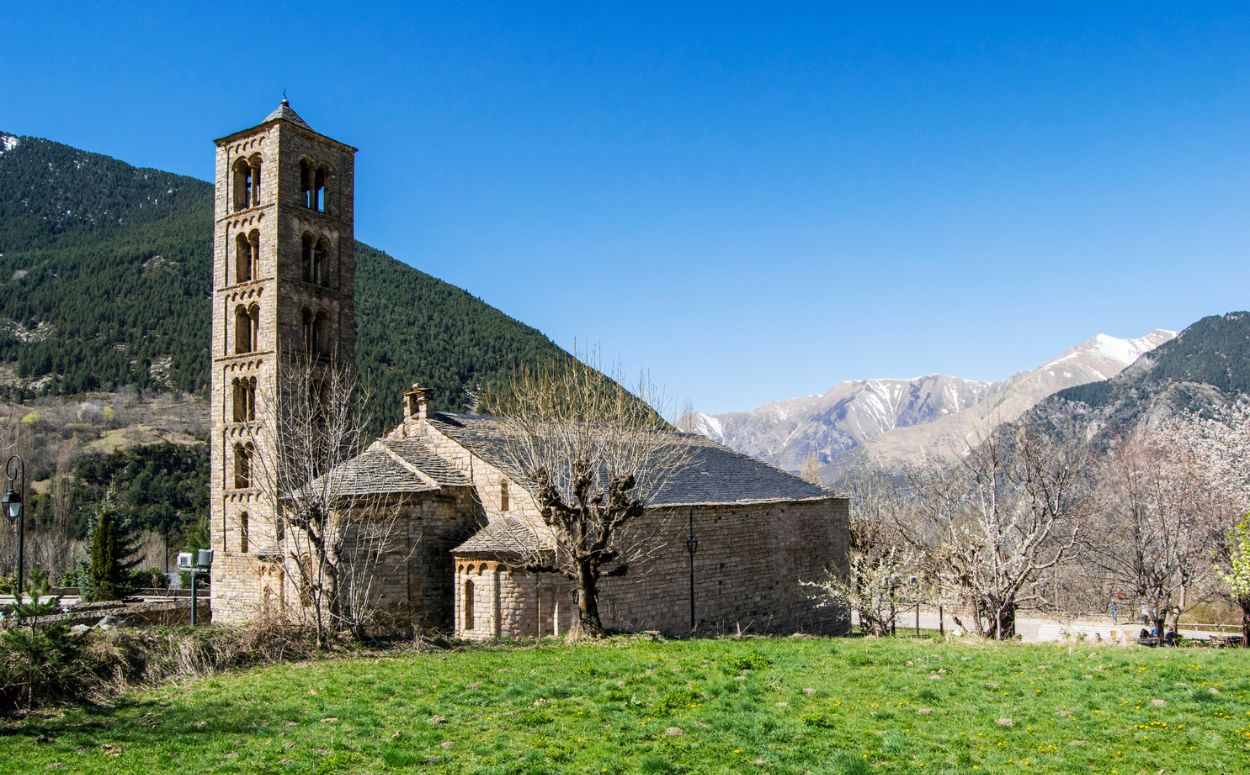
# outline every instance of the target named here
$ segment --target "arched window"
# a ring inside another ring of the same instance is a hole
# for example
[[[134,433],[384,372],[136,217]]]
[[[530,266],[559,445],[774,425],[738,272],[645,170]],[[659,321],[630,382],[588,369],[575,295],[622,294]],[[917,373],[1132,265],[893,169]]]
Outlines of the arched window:
[[[472,580],[467,580],[464,582],[463,599],[463,627],[465,631],[473,630],[475,625],[474,618],[474,584]]]
[[[236,443],[234,449],[234,483],[235,489],[249,489],[252,485],[252,466],[254,451],[254,446],[250,442],[245,444]]]
[[[251,266],[250,271],[251,279],[259,279],[260,275],[260,234],[259,230],[253,229],[248,235],[248,241],[250,245]]]
[[[510,507],[510,502],[509,483],[506,479],[501,481],[500,488],[500,512],[507,512]]]
[[[258,154],[251,157],[250,162],[250,169],[252,182],[250,204],[254,207],[260,205],[262,189],[262,180],[261,176],[262,164],[261,156]]]
[[[324,167],[319,167],[315,173],[313,192],[313,208],[319,212],[328,212],[328,199],[327,188],[328,170]]]
[[[310,281],[320,285],[328,285],[328,267],[329,243],[326,238],[322,237],[316,241],[312,255],[311,277]]]
[[[246,553],[249,549],[249,516],[247,512],[242,512],[239,516],[239,524],[240,552]]]
[[[232,382],[233,394],[233,409],[232,416],[234,422],[250,422],[255,420],[255,398],[256,378],[237,378]]]
[[[249,281],[253,279],[253,257],[252,244],[245,234],[239,233],[236,238],[236,274],[235,281],[240,283]]]
[[[248,311],[250,320],[250,331],[251,339],[249,352],[254,352],[259,350],[259,306],[254,304],[249,307]]]
[[[312,311],[305,307],[301,312],[301,337],[305,355],[314,355],[315,338],[314,323],[315,317]]]
[[[250,207],[253,185],[253,180],[250,165],[246,159],[238,159],[233,166],[233,198],[234,210],[242,210]]]
[[[302,236],[301,251],[301,256],[302,278],[305,282],[313,282],[313,257],[315,246],[315,236],[306,233]]]
[[[307,160],[300,160],[300,168],[301,202],[305,208],[312,209],[313,205],[313,171],[311,163]]]
[[[315,349],[315,353],[320,356],[330,356],[330,328],[328,315],[323,311],[318,313],[313,320],[312,325],[312,342]]]
[[[252,317],[246,308],[241,305],[235,309],[235,353],[240,354],[252,352],[254,338]]]

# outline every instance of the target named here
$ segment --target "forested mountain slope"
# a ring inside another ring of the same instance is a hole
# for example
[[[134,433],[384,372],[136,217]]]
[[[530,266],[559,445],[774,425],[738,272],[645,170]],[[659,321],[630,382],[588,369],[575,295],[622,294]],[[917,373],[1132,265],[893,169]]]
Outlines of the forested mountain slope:
[[[204,393],[209,379],[209,353],[212,187],[209,183],[152,169],[138,169],[117,160],[42,139],[0,134],[0,363],[8,363],[17,375],[8,386],[9,395],[18,399],[36,394],[69,394],[134,385],[144,390]],[[362,381],[373,389],[380,422],[397,416],[401,390],[415,380],[433,386],[442,406],[463,410],[468,402],[466,389],[538,359],[570,357],[540,332],[513,319],[462,290],[416,270],[371,247],[357,243],[358,365]]]
[[[1208,316],[1189,326],[1173,339],[1144,355],[1118,375],[1110,379],[1066,389],[1041,402],[1020,420],[1057,429],[1074,427],[1095,440],[1107,441],[1125,435],[1138,425],[1171,416],[1178,412],[1210,413],[1231,402],[1250,395],[1250,312],[1234,312],[1223,315]]]

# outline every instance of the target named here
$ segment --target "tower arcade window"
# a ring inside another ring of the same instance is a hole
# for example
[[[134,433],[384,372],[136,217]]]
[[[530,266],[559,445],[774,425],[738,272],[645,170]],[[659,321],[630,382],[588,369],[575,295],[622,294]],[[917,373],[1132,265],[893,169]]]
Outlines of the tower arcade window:
[[[302,340],[305,354],[309,356],[326,356],[330,355],[329,318],[325,311],[314,312],[308,308],[304,308],[301,313],[301,326]]]
[[[305,208],[320,212],[328,212],[328,190],[327,185],[331,175],[329,168],[323,165],[317,165],[308,159],[302,159],[300,163],[301,185],[301,202]]]
[[[234,447],[234,489],[249,489],[252,485],[252,465],[254,453],[254,447],[252,443],[236,443]]]
[[[235,310],[235,354],[243,354],[253,352],[258,349],[259,324],[259,308],[256,304],[248,308],[239,305]]]
[[[252,180],[250,206],[259,206],[262,192],[262,160],[260,155],[256,154],[251,157],[249,161]]]
[[[233,198],[234,210],[243,210],[249,206],[252,194],[252,178],[250,165],[246,159],[238,159],[233,166]]]
[[[248,159],[239,158],[233,165],[232,170],[233,185],[232,200],[234,210],[241,210],[260,205],[262,157],[257,153]]]
[[[241,283],[250,281],[259,277],[259,231],[254,229],[246,235],[241,233],[236,236],[236,263],[235,282]]]
[[[324,286],[329,284],[329,261],[330,244],[327,238],[305,233],[302,238],[301,247],[301,261],[302,277],[304,281]]]
[[[255,420],[255,408],[256,378],[235,378],[232,383],[233,391],[233,409],[232,416],[234,422],[250,422]]]

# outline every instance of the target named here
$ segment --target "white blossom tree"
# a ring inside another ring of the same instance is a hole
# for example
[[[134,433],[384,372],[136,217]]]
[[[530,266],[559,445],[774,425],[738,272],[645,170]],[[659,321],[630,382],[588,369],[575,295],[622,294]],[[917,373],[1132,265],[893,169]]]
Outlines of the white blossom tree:
[[[1239,607],[1242,614],[1242,647],[1250,647],[1250,514],[1245,514],[1237,521],[1227,536],[1227,559],[1216,571],[1227,586],[1230,596]]]

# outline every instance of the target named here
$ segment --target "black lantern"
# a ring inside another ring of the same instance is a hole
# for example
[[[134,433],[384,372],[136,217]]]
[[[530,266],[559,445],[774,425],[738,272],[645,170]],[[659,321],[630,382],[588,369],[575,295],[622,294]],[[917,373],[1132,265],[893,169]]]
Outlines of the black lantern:
[[[21,495],[16,491],[10,487],[0,501],[3,505],[4,513],[11,524],[17,522],[21,517],[23,513],[23,504]]]
[[[11,524],[16,523],[18,527],[18,558],[16,591],[19,603],[24,590],[24,507],[23,503],[24,481],[24,461],[21,456],[15,454],[8,459],[5,469],[5,475],[8,481],[8,489],[0,500],[4,514]]]

